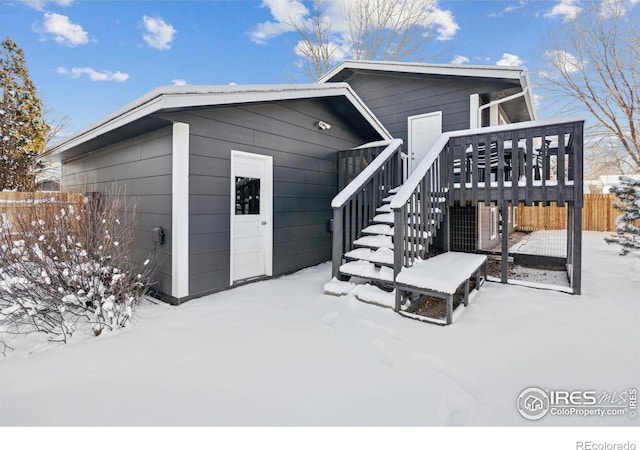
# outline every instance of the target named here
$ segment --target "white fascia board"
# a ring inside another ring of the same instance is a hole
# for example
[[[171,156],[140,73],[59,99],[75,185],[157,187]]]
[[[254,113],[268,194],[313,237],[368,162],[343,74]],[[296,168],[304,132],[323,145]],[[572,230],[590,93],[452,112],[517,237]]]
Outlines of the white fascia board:
[[[47,151],[43,156],[49,158],[57,156],[67,150],[141,118],[165,109],[205,106],[215,106],[273,101],[345,96],[383,138],[391,138],[389,133],[346,82],[323,85],[313,84],[206,86],[165,86],[152,91],[70,137],[66,140]]]
[[[526,91],[524,98],[531,120],[538,120],[537,112],[533,95],[532,87],[529,76],[528,70],[524,69],[521,73],[520,78],[520,82],[522,89]]]
[[[473,65],[437,64],[367,61],[349,61],[344,61],[317,80],[317,83],[325,83],[329,81],[340,72],[346,69],[359,70],[366,70],[433,75],[462,76],[487,78],[520,79],[521,73],[526,71],[524,67]]]

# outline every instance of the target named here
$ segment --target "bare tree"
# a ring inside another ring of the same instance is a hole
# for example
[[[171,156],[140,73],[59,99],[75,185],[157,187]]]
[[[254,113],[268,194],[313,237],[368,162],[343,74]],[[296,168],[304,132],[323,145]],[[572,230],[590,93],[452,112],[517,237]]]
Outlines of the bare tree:
[[[565,110],[587,110],[596,120],[596,124],[587,130],[586,143],[591,155],[587,155],[587,160],[592,159],[599,167],[594,172],[613,170],[627,173],[640,171],[640,74],[638,70],[640,62],[640,29],[635,11],[629,10],[630,3],[616,0],[607,2],[585,2],[584,8],[576,18],[565,21],[557,33],[551,37],[552,49],[544,53],[551,70],[539,72],[543,82],[542,87],[554,97],[565,101]]]
[[[328,12],[328,3],[323,0],[316,0],[308,17],[291,17],[288,24],[297,32],[300,39],[295,51],[301,56],[300,67],[302,74],[308,79],[315,79],[323,75],[338,61],[346,57],[356,59],[396,61],[405,60],[419,61],[434,57],[436,52],[430,52],[431,32],[440,23],[438,14],[444,14],[438,9],[436,0],[352,0],[345,3],[337,16]]]

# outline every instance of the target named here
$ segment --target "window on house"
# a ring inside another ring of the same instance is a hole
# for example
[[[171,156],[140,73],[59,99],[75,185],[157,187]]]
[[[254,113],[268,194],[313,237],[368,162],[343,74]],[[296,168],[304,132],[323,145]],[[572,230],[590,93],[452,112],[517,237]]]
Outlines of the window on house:
[[[260,214],[260,179],[256,178],[240,177],[236,177],[236,215],[255,215]]]

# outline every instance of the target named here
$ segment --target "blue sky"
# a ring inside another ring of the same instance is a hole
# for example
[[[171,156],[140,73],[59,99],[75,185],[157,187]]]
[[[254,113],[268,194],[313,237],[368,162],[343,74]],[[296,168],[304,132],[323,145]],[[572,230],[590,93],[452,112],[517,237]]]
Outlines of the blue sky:
[[[262,84],[289,82],[296,67],[296,36],[281,23],[283,15],[310,5],[299,0],[220,0],[214,1],[166,0],[112,1],[80,0],[0,0],[0,40],[9,35],[25,51],[27,66],[44,104],[71,118],[67,132],[77,131],[158,86],[185,82],[189,84]],[[529,1],[522,0],[504,1],[489,0],[441,1],[430,0],[438,22],[432,33],[435,48],[441,53],[432,62],[448,63],[525,65],[533,74],[541,67],[548,29],[562,26],[563,20],[580,6],[577,0]],[[539,108],[539,116],[546,117],[552,115]],[[339,0],[329,0],[335,9]]]

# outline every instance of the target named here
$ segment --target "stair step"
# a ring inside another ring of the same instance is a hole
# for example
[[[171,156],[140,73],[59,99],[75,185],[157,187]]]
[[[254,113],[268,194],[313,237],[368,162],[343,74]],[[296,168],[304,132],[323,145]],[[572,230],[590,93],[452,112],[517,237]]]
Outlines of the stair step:
[[[346,253],[344,256],[349,259],[360,260],[376,263],[377,264],[388,265],[392,266],[394,262],[394,253],[392,249],[383,247],[377,249],[375,251],[369,248],[358,248]]]
[[[395,194],[392,194],[388,196],[383,198],[382,202],[385,203],[391,203],[391,202],[395,196]]]
[[[392,210],[389,203],[386,203],[381,206],[377,208],[376,207],[376,212],[379,213],[388,213],[392,212]],[[440,213],[443,211],[439,208],[431,208],[428,210],[432,213]],[[419,213],[421,209],[419,204],[417,207],[414,207],[414,214],[415,214]]]
[[[377,235],[394,236],[394,230],[392,226],[384,224],[377,224],[375,225],[371,225],[366,228],[362,230],[362,233],[369,235]],[[419,236],[422,235],[423,238],[427,238],[431,236],[432,233],[429,231],[422,231],[421,233],[419,232],[415,233]],[[408,228],[407,233],[409,233],[410,228]],[[433,224],[434,222],[432,219],[431,223]]]
[[[342,274],[362,278],[392,283],[394,278],[393,268],[385,267],[376,268],[374,264],[366,261],[358,261],[354,261],[348,262],[340,266],[340,271]]]
[[[400,185],[396,187],[389,190],[389,193],[392,194],[396,194],[402,187],[402,185]]]
[[[377,214],[372,220],[375,224],[386,224],[393,225],[394,223],[394,213],[385,213],[381,214]],[[434,225],[436,220],[432,219],[427,222],[427,223],[433,225]],[[413,218],[418,218],[417,214],[413,214]]]
[[[392,213],[382,213],[384,214],[379,214],[375,216],[374,215],[373,222],[377,223],[386,224],[393,224],[394,222],[394,214]]]
[[[393,236],[394,234],[393,227],[389,225],[381,224],[377,224],[375,225],[371,225],[363,229],[362,233],[366,234],[375,235],[380,235]]]
[[[334,277],[331,281],[327,282],[324,286],[324,293],[330,295],[341,296],[349,294],[357,285],[353,283],[345,281],[341,281]]]
[[[388,292],[370,284],[365,284],[357,287],[355,294],[356,298],[364,302],[373,304],[384,307],[391,308],[395,308],[395,291]]]
[[[380,248],[384,247],[385,248],[393,249],[393,244],[391,236],[379,235],[367,235],[369,236],[364,236],[354,241],[353,244],[361,247]]]

